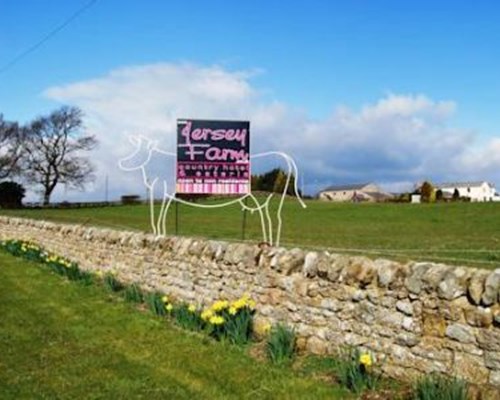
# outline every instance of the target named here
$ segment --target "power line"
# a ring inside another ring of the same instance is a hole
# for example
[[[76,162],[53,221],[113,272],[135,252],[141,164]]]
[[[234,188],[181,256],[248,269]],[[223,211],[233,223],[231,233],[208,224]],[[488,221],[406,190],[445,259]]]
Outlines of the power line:
[[[0,74],[4,73],[16,64],[25,57],[31,53],[36,50],[62,30],[72,22],[76,19],[88,9],[94,5],[99,0],[91,0],[85,4],[62,23],[53,29],[37,42],[28,48],[13,59],[4,65],[0,69]]]

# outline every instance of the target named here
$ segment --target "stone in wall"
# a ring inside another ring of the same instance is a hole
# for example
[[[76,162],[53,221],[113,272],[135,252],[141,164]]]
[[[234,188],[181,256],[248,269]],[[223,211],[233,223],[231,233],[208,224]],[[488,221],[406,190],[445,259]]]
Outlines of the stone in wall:
[[[483,305],[489,306],[498,303],[499,299],[500,287],[500,269],[497,269],[493,272],[486,278],[484,286],[484,291],[481,298]]]

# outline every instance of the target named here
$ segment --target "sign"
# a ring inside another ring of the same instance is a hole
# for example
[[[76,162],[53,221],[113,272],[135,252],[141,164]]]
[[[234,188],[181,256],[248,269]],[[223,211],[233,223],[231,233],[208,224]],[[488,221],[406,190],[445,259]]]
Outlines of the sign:
[[[248,194],[251,190],[249,127],[250,123],[246,121],[226,121],[181,119],[177,121],[177,141],[176,192],[194,194]]]

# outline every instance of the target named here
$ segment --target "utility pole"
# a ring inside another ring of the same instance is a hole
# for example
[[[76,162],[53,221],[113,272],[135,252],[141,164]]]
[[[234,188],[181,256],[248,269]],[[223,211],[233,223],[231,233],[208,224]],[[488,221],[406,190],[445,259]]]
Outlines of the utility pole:
[[[108,203],[108,176],[106,173],[105,180],[105,203]]]

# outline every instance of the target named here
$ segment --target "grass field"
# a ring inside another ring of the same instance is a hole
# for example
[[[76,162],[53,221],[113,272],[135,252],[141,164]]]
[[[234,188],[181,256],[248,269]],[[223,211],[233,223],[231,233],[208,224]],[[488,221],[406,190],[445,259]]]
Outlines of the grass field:
[[[257,361],[246,354],[248,350],[225,344],[181,330],[145,312],[141,312],[115,295],[110,295],[100,286],[87,286],[66,280],[37,265],[0,252],[0,395],[1,399],[126,399],[137,398],[160,399],[267,399],[290,398],[299,399],[346,398],[345,392],[327,383],[312,379],[313,371],[299,376],[290,369],[274,367],[263,361]]]
[[[336,204],[309,200],[307,209],[302,209],[298,202],[288,199],[283,210],[284,222],[282,244],[286,246],[297,246],[313,248],[328,248],[334,251],[362,254],[374,257],[381,256],[404,260],[427,260],[492,268],[500,268],[500,203],[458,203],[436,204]],[[149,230],[149,212],[147,206],[123,206],[106,208],[55,210],[24,210],[14,211],[2,210],[2,214],[90,225],[99,225],[122,229]],[[208,210],[178,205],[178,234],[237,240],[242,238],[242,212],[236,205],[228,208]],[[260,220],[256,214],[247,213],[245,240],[261,241]],[[173,206],[168,221],[168,231],[175,233],[175,210]]]

